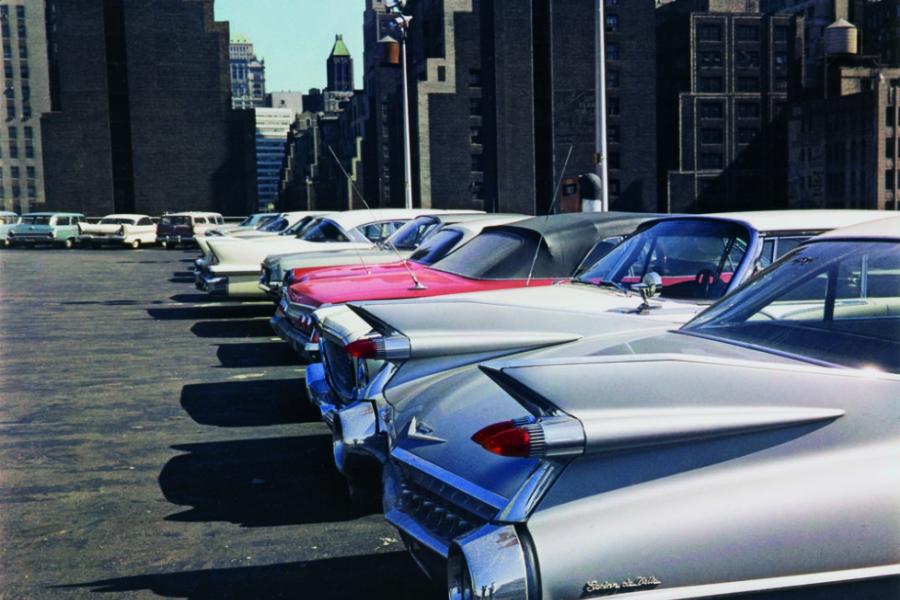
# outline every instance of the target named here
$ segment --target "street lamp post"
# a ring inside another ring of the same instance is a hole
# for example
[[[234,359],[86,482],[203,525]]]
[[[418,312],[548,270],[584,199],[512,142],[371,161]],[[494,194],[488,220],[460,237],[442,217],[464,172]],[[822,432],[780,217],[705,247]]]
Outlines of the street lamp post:
[[[596,48],[595,80],[595,166],[597,173],[601,180],[601,200],[599,210],[604,212],[609,210],[607,156],[606,85],[605,44],[605,25],[604,0],[596,0],[595,44]],[[594,206],[589,210],[597,210]]]
[[[409,27],[412,17],[401,13],[407,0],[385,0],[385,6],[390,13],[395,15],[393,21],[394,27],[397,31],[401,48],[401,56],[403,103],[404,149],[404,166],[405,180],[404,184],[405,200],[405,208],[413,209],[412,184],[411,145],[409,109],[408,70],[407,61],[407,42]]]

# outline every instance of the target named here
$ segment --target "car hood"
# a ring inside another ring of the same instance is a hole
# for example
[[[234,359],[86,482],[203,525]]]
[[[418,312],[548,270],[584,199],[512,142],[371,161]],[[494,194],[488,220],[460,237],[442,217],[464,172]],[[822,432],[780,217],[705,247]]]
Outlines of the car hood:
[[[391,270],[373,274],[364,278],[333,278],[296,284],[290,288],[292,296],[299,303],[315,306],[356,301],[407,298],[422,298],[478,290],[500,289],[524,286],[525,280],[478,280],[466,278],[427,267],[423,267],[415,271],[415,276],[422,287],[417,286],[406,269]],[[547,285],[553,280],[532,280],[532,286]]]
[[[742,430],[840,417],[827,400],[813,404],[815,410],[783,411],[784,401],[772,409],[755,409],[812,377],[808,372],[842,372],[808,365],[756,351],[676,333],[647,336],[628,332],[604,335],[503,360],[469,366],[389,390],[385,394],[393,409],[388,426],[397,447],[503,498],[510,499],[538,466],[538,458],[507,458],[490,453],[471,440],[472,435],[489,425],[507,420],[535,418],[535,406],[581,419],[588,436],[599,431],[614,452],[629,432],[642,443],[657,443],[665,439],[692,439],[691,435],[730,435]],[[759,382],[760,390],[744,393],[750,382]],[[671,411],[679,405],[686,407],[685,412]],[[604,428],[605,418],[617,426]],[[805,391],[812,394],[816,388],[806,386]],[[647,417],[635,422],[634,415]],[[688,378],[685,372],[697,372]]]
[[[395,261],[380,263],[369,263],[365,265],[356,264],[350,265],[342,265],[331,267],[315,267],[308,269],[294,269],[295,281],[302,282],[317,281],[322,279],[339,278],[349,278],[369,277],[386,274],[399,273],[409,276],[410,272],[416,273],[425,267],[421,264],[411,261],[397,261],[395,256]]]
[[[219,261],[214,270],[225,272],[230,270],[255,272],[260,270],[260,265],[267,256],[274,254],[309,252],[321,251],[325,247],[336,249],[350,249],[354,248],[367,249],[371,248],[371,244],[347,242],[329,243],[317,243],[298,239],[292,236],[276,236],[246,239],[224,237],[220,239],[213,239],[207,240],[209,247],[215,254]]]
[[[276,254],[267,256],[263,264],[268,268],[276,268],[284,272],[297,268],[310,268],[348,265],[364,263],[369,264],[392,262],[397,261],[397,253],[375,248],[358,250],[346,249],[325,250],[313,252],[296,252],[284,254]],[[399,253],[405,258],[412,253],[408,251]]]

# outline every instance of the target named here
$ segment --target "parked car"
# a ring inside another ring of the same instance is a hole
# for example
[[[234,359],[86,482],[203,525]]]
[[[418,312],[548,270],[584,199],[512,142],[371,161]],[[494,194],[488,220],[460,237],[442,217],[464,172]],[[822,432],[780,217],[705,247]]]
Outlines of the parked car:
[[[156,243],[156,234],[157,226],[148,215],[132,214],[112,214],[104,217],[97,223],[79,222],[78,227],[79,232],[78,241],[84,245],[96,246],[107,244],[124,245],[137,250],[143,245]]]
[[[583,342],[579,355],[489,361],[476,370],[447,373],[404,395],[388,395],[398,417],[390,423],[396,438],[384,476],[386,517],[398,530],[418,563],[446,585],[450,598],[583,598],[630,592],[645,598],[752,597],[895,598],[900,590],[900,419],[900,219],[894,218],[833,232],[804,243],[679,330],[610,347]]]
[[[199,286],[215,297],[251,299],[265,297],[258,285],[260,277],[261,264],[268,255],[296,252],[347,249],[369,250],[373,248],[406,222],[422,214],[429,214],[436,211],[424,209],[376,209],[372,210],[354,210],[320,216],[294,236],[278,236],[245,240],[233,238],[208,239],[209,252],[209,263],[199,268],[198,277]]]
[[[84,219],[84,215],[79,213],[57,212],[34,212],[23,214],[19,223],[13,226],[8,233],[9,246],[17,247],[21,246],[28,247],[43,244],[61,246],[68,249],[73,248],[78,237],[78,224]]]
[[[357,302],[320,309],[315,315],[322,351],[322,362],[307,367],[306,382],[310,398],[333,428],[336,464],[348,478],[365,477],[385,459],[387,445],[385,419],[393,418],[385,399],[391,388],[414,390],[424,378],[455,369],[475,372],[477,363],[492,358],[530,352],[580,352],[574,343],[587,336],[601,336],[611,340],[679,326],[748,279],[754,272],[810,236],[844,224],[884,218],[884,211],[778,211],[671,217],[648,221],[633,235],[573,279],[545,288],[460,295],[409,302]],[[647,297],[653,289],[660,292],[659,298]]]
[[[525,215],[492,215],[486,219],[484,214],[480,219],[464,221],[440,226],[436,233],[428,238],[406,258],[397,259],[402,256],[398,250],[381,249],[382,255],[393,255],[394,262],[384,263],[374,263],[369,259],[359,255],[359,262],[352,266],[325,268],[295,268],[289,276],[299,283],[315,282],[335,277],[347,283],[354,278],[379,278],[397,273],[411,274],[436,262],[477,236],[483,229],[526,219]],[[277,334],[289,344],[300,357],[307,359],[318,358],[318,338],[313,332],[312,307],[290,303],[286,287],[282,299],[270,323]],[[410,225],[421,228],[423,219],[433,219],[433,216],[419,218],[406,224],[398,233],[402,233]],[[353,255],[342,254],[344,261],[351,259]],[[391,245],[392,236],[386,244]],[[383,256],[375,255],[376,259]]]
[[[237,224],[227,224],[210,229],[205,232],[205,236],[223,236],[242,231],[258,229],[279,216],[279,213],[255,213],[248,216]]]
[[[0,211],[0,247],[9,247],[10,245],[8,234],[12,227],[20,222],[20,218],[17,213],[9,211]]]
[[[406,223],[382,243],[376,247],[368,250],[332,250],[311,253],[307,252],[269,255],[261,266],[260,289],[276,302],[281,301],[283,284],[295,270],[299,278],[301,272],[324,267],[363,263],[369,265],[395,262],[399,256],[408,257],[427,239],[439,231],[442,225],[494,218],[502,219],[505,215],[499,214],[488,215],[470,211],[459,213],[448,211],[441,211],[436,214],[422,215]]]
[[[204,236],[207,230],[223,225],[225,221],[221,214],[212,212],[189,211],[183,212],[169,213],[162,215],[157,226],[157,239],[163,248],[172,249],[180,245],[188,244],[192,245],[197,244],[197,240]]]

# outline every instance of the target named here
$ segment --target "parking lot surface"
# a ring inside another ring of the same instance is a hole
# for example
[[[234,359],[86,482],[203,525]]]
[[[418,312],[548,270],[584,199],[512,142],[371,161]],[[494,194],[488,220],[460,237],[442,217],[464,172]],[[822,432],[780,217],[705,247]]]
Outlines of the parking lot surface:
[[[353,506],[332,461],[330,435],[303,396],[303,366],[268,327],[272,304],[215,303],[194,289],[189,271],[195,251],[52,250],[38,249],[0,252],[0,574],[0,598],[126,597],[131,598],[425,598],[434,594],[376,508]]]

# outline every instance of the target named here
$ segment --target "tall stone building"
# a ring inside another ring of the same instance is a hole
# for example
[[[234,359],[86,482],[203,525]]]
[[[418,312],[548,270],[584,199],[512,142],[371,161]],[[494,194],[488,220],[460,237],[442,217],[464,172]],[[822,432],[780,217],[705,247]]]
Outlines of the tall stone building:
[[[43,159],[40,114],[50,109],[49,73],[47,60],[46,27],[44,8],[41,4],[23,0],[0,0],[0,33],[3,49],[3,94],[0,98],[0,114],[5,119],[0,131],[0,208],[24,212],[43,209],[45,203]]]
[[[678,0],[659,9],[660,68],[659,119],[661,180],[667,185],[667,209],[673,212],[697,212],[781,208],[787,205],[787,102],[798,95],[802,79],[803,55],[802,18],[792,14],[762,14],[756,0]]]
[[[218,210],[227,214],[243,214],[256,207],[253,147],[253,112],[231,110],[230,93],[228,23],[214,21],[212,0],[46,0],[51,100],[51,111],[41,117],[47,207],[56,210],[77,210],[93,216],[117,211],[159,214],[167,210],[201,209]]]
[[[408,3],[406,11],[413,16],[409,42],[413,182],[413,198],[423,206],[469,208],[542,214],[550,209],[558,180],[575,181],[578,174],[593,170],[595,126],[595,0],[446,0],[442,2],[419,0]],[[657,207],[656,177],[654,1],[648,0],[606,3],[608,111],[611,119],[608,127],[611,208],[655,211]],[[367,156],[379,155],[377,174],[382,183],[380,201],[402,205],[402,145],[396,142],[403,130],[395,126],[400,105],[399,75],[388,75],[385,67],[367,59],[366,88],[375,122],[367,131],[391,125],[390,134],[377,133],[374,152],[370,143]],[[378,58],[384,33],[380,8],[370,2],[366,20],[366,54]],[[628,123],[641,123],[641,127],[624,127]]]
[[[252,42],[243,35],[239,34],[231,38],[229,44],[229,54],[231,85],[232,107],[236,109],[248,109],[265,106],[266,97],[265,76],[265,61],[256,57]]]
[[[253,110],[255,121],[255,142],[257,201],[259,210],[267,210],[270,204],[274,205],[278,198],[280,174],[285,155],[285,150],[289,131],[296,118],[296,113],[290,108],[278,108],[258,107]]]

